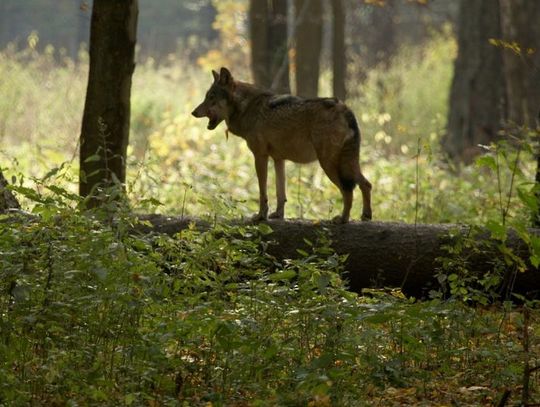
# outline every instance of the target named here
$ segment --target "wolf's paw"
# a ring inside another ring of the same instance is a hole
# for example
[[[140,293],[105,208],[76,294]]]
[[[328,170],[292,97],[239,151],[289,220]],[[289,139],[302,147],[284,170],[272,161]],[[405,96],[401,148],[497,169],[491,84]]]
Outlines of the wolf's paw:
[[[276,212],[272,212],[269,216],[270,219],[284,219],[284,213],[281,211],[274,211]]]
[[[332,223],[337,224],[344,224],[348,223],[348,219],[343,217],[342,215],[337,215],[339,216],[335,216],[332,220]]]
[[[266,214],[258,213],[256,214],[255,214],[251,217],[251,221],[255,222],[259,222],[267,220],[267,218]]]
[[[372,220],[372,216],[370,212],[369,214],[362,214],[361,219],[363,221],[370,221]]]

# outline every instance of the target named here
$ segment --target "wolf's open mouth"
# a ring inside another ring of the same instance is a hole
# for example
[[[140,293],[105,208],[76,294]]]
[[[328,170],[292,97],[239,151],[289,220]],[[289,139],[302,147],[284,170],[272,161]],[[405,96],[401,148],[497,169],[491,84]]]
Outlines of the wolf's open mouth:
[[[209,115],[209,122],[207,128],[207,129],[212,130],[216,128],[219,123],[217,116],[213,115]]]

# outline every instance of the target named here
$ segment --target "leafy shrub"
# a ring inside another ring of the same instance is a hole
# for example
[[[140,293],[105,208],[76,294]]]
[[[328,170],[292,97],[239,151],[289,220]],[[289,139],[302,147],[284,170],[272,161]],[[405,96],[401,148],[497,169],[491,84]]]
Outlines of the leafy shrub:
[[[461,302],[417,302],[405,298],[397,291],[388,292],[369,290],[361,297],[349,292],[342,274],[344,259],[330,250],[330,238],[324,230],[296,259],[279,262],[267,253],[269,226],[261,225],[228,226],[218,223],[206,233],[190,228],[172,236],[134,233],[138,219],[117,205],[112,219],[110,211],[79,212],[79,199],[58,187],[41,194],[17,188],[34,200],[37,216],[4,217],[0,218],[0,403],[8,405],[42,404],[177,405],[179,401],[189,405],[357,405],[359,400],[391,400],[413,404],[419,400],[441,400],[441,385],[451,394],[458,387],[481,386],[485,391],[462,394],[462,400],[482,405],[502,387],[521,381],[520,343],[515,324],[519,324],[519,313],[501,321],[496,313],[464,307]]]

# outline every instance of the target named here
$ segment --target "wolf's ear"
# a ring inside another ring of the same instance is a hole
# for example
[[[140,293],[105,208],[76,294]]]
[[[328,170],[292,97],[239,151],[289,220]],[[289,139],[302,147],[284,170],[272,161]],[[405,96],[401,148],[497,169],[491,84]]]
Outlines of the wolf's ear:
[[[219,74],[214,70],[212,70],[212,73],[214,80],[215,83],[219,82]]]
[[[220,69],[219,82],[221,85],[228,86],[232,85],[234,82],[233,78],[230,72],[227,68],[223,67]]]

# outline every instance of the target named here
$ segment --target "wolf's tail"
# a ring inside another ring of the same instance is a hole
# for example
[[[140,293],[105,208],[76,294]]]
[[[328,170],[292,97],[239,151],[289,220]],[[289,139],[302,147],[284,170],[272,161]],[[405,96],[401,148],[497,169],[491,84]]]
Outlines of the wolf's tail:
[[[359,155],[361,134],[355,115],[348,107],[344,113],[344,117],[346,120],[348,126],[352,132],[352,137],[346,139],[340,154],[339,175],[341,185],[344,190],[348,191],[352,191],[357,184],[357,178],[359,170]]]
[[[344,114],[346,120],[349,127],[353,132],[353,139],[359,143],[360,143],[361,135],[359,127],[355,116],[353,112],[348,108],[347,109]]]

